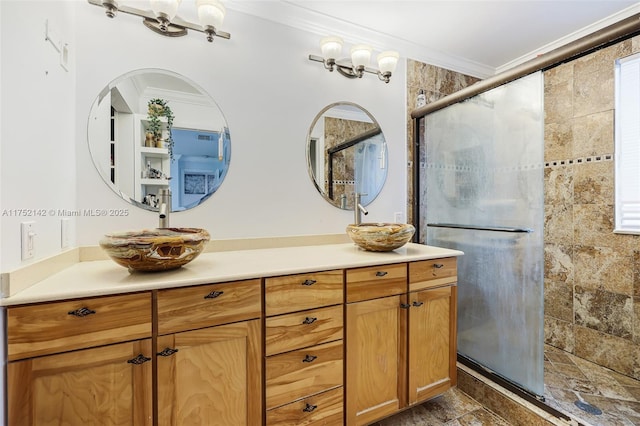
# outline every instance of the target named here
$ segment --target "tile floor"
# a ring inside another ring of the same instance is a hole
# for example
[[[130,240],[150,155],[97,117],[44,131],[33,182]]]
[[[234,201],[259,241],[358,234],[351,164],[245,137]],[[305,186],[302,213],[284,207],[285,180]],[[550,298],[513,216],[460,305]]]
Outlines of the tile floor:
[[[411,426],[415,425],[428,426],[444,425],[449,426],[510,426],[508,423],[486,409],[479,403],[457,388],[453,388],[441,395],[425,403],[376,423],[371,426]]]
[[[564,413],[584,426],[640,426],[640,381],[633,379],[550,346],[545,346],[545,392],[546,404]],[[510,426],[508,422],[488,410],[461,390],[454,388],[422,405],[413,408],[372,425],[377,426]],[[603,413],[598,414],[578,408],[576,401],[588,404],[587,409],[594,407]]]
[[[618,373],[550,346],[545,346],[545,392],[546,404],[566,414],[587,426],[629,426],[640,425],[640,381]],[[575,405],[576,401],[584,402],[600,410],[602,414],[590,413],[579,408]]]

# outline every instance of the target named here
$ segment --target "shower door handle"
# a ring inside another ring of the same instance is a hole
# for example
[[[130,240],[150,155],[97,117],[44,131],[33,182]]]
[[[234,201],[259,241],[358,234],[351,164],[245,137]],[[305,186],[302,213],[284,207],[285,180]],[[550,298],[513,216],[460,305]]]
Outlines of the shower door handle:
[[[530,233],[534,232],[533,229],[521,227],[490,226],[476,225],[461,224],[441,223],[428,223],[426,227],[434,227],[456,229],[470,230],[491,231],[498,232],[521,233]]]

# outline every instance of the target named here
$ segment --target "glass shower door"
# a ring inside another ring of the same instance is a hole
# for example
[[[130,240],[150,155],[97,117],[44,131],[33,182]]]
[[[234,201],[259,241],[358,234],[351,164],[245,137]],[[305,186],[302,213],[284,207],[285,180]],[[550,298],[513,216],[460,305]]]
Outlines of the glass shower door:
[[[426,226],[426,244],[459,249],[466,253],[458,259],[458,352],[530,392],[540,396],[544,393],[543,370],[543,158],[544,141],[542,73],[536,73],[432,113],[421,119],[420,143],[424,158],[420,179],[421,192],[420,223]]]

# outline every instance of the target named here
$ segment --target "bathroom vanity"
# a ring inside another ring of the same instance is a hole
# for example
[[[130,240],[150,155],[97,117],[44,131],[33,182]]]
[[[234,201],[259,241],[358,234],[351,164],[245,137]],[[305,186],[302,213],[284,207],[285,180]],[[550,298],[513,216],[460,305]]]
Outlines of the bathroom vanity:
[[[7,393],[8,425],[59,424],[148,425],[365,425],[438,395],[456,383],[456,258],[463,252],[414,244],[386,253],[366,252],[349,243],[311,246],[205,253],[184,268],[162,273],[130,273],[110,261],[79,262],[2,301],[6,313]]]

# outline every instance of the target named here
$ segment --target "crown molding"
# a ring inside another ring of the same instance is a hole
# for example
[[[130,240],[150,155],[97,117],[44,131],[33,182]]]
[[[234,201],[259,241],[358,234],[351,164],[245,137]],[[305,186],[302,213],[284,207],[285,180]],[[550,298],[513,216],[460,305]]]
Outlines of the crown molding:
[[[239,0],[228,0],[226,4],[227,9],[264,19],[320,36],[335,35],[341,37],[349,44],[364,43],[371,45],[374,50],[378,52],[391,49],[398,51],[402,58],[408,58],[480,78],[485,78],[495,74],[496,70],[492,67],[439,51],[427,48],[407,40],[357,25],[305,8],[303,4],[297,4],[283,0],[263,2],[246,2]],[[318,46],[310,46],[309,54],[320,54],[319,43]]]
[[[539,56],[554,50],[611,25],[634,15],[640,13],[640,2],[621,11],[578,30],[566,36],[538,48],[522,56],[504,64],[496,68],[496,73],[500,73],[526,62]]]

